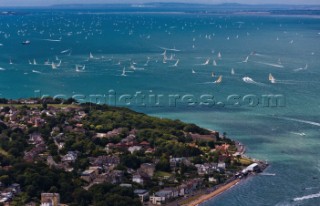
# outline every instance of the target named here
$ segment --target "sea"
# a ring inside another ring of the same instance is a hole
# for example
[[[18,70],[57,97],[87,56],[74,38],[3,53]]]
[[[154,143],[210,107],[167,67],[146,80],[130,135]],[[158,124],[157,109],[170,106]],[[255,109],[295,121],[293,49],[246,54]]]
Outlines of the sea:
[[[261,174],[249,177],[219,196],[202,204],[208,206],[320,206],[320,97],[320,16],[271,15],[260,13],[217,14],[193,12],[112,12],[99,9],[85,10],[16,10],[12,14],[4,13],[0,14],[0,98],[16,99],[20,98],[37,97],[74,98],[79,102],[105,103],[116,106],[123,106],[161,118],[178,119],[227,134],[231,138],[240,142],[246,146],[246,155],[256,159],[265,160],[271,165]]]

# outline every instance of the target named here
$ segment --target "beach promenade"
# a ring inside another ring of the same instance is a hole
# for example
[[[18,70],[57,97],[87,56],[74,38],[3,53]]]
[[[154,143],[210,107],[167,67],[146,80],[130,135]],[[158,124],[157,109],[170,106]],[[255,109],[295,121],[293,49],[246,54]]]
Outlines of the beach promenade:
[[[215,197],[229,189],[235,185],[240,181],[240,179],[236,179],[232,181],[224,185],[223,185],[217,189],[212,192],[208,194],[205,194],[201,196],[197,199],[187,204],[184,205],[189,206],[196,206],[206,201]]]

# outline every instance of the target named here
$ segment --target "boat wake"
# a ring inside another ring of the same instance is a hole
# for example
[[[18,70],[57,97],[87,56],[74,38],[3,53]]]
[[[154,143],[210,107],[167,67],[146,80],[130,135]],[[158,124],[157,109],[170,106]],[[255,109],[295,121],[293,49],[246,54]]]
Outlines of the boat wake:
[[[274,173],[262,173],[259,175],[266,176],[276,176],[276,174]]]
[[[44,41],[57,42],[61,42],[61,39],[40,39]]]
[[[302,132],[290,132],[293,134],[300,136],[306,136],[306,134]]]
[[[275,81],[274,79],[274,83],[279,84],[293,84],[304,83],[302,82],[301,82],[293,80],[280,80],[276,79]]]
[[[242,79],[245,83],[254,84],[261,86],[265,86],[265,84],[263,83],[257,82],[252,79],[252,78],[245,76],[247,77],[243,77]]]
[[[32,70],[33,74],[34,73],[42,74],[42,72],[36,70]]]
[[[64,50],[60,52],[61,54],[68,53],[70,50],[71,52],[71,49],[68,49]]]
[[[292,121],[303,123],[312,125],[317,126],[319,126],[320,128],[320,123],[311,121],[298,119],[285,117],[277,117],[280,119]]]
[[[161,49],[171,51],[180,52],[181,50],[174,48],[170,48],[160,47]]]
[[[315,198],[319,198],[320,196],[320,191],[319,193],[308,195],[300,197],[297,197],[292,200],[296,201],[301,201]]]
[[[308,64],[306,64],[305,67],[302,68],[302,67],[295,69],[293,71],[297,72],[305,70],[309,69],[308,68]]]
[[[265,65],[274,67],[279,68],[284,68],[284,66],[280,64],[276,64],[272,63],[262,62],[252,61],[252,62]]]

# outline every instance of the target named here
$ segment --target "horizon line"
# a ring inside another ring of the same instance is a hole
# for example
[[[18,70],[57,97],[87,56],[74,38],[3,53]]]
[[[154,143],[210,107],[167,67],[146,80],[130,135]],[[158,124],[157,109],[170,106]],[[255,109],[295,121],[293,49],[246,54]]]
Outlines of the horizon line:
[[[200,5],[207,6],[205,5],[211,6],[215,6],[219,5],[224,6],[222,5],[245,6],[253,7],[256,6],[260,7],[263,6],[293,6],[300,7],[309,6],[307,7],[314,6],[319,7],[320,3],[318,4],[302,4],[274,3],[264,3],[260,4],[240,3],[233,2],[227,3],[199,3],[195,2],[191,3],[187,2],[156,2],[134,3],[130,3],[121,2],[117,3],[64,3],[60,4],[42,5],[32,5],[10,6],[1,6],[0,4],[0,9],[5,8],[50,8],[68,6],[111,6],[122,5],[126,6],[145,5],[163,5],[170,4],[191,5],[197,5],[202,6]],[[141,7],[142,8],[149,8],[147,7]],[[139,8],[139,7],[135,7],[135,8]]]

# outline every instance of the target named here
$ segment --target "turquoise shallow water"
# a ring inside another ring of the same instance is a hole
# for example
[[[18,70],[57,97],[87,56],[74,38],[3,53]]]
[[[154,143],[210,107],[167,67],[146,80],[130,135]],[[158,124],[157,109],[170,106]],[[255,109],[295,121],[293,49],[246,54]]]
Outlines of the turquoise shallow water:
[[[139,91],[146,95],[164,95],[160,105],[156,107],[149,104],[143,106],[132,100],[131,108],[153,115],[193,122],[208,128],[226,132],[229,136],[246,144],[248,155],[258,159],[268,160],[271,165],[266,172],[276,176],[261,175],[249,178],[230,190],[203,205],[233,206],[274,205],[320,205],[320,199],[319,118],[319,96],[320,62],[319,31],[320,19],[316,18],[263,16],[232,16],[181,14],[116,14],[93,11],[66,11],[51,12],[28,11],[12,16],[0,16],[0,79],[0,97],[15,98],[38,96],[40,90],[42,94],[71,96],[77,94],[85,96],[84,101],[90,101],[89,95],[115,96],[108,90],[114,90],[117,97],[126,94],[132,97]],[[230,105],[221,107],[218,102],[226,103],[227,97],[233,94],[240,96],[253,95],[262,101],[262,95],[277,94],[284,96],[285,103],[283,107],[263,107],[261,103],[251,108],[245,100],[241,106]],[[169,95],[182,95],[190,94],[198,101],[191,107],[178,100],[176,107],[169,103]],[[205,94],[214,96],[216,105],[200,106],[200,97]],[[61,66],[53,70],[51,65],[43,65],[46,60],[57,65],[61,59]],[[162,47],[172,48],[166,52],[168,59],[163,63]],[[276,79],[276,83],[272,84],[267,80],[270,72]],[[223,75],[221,84],[205,83],[215,81],[219,75]],[[23,46],[20,42],[30,40],[32,44]],[[254,81],[244,82],[242,78],[248,76]],[[125,105],[124,101],[117,101],[117,105]],[[209,65],[201,65],[209,58]],[[76,72],[76,65],[80,65],[80,72]],[[126,77],[121,75],[126,66]],[[178,67],[172,67],[175,63],[179,59]],[[242,62],[249,55],[248,63]],[[230,74],[233,67],[236,74]],[[213,66],[214,58],[218,66]],[[88,58],[91,51],[93,58]],[[35,58],[37,65],[32,64]],[[220,51],[221,59],[217,58]],[[212,77],[212,71],[217,75]]]

